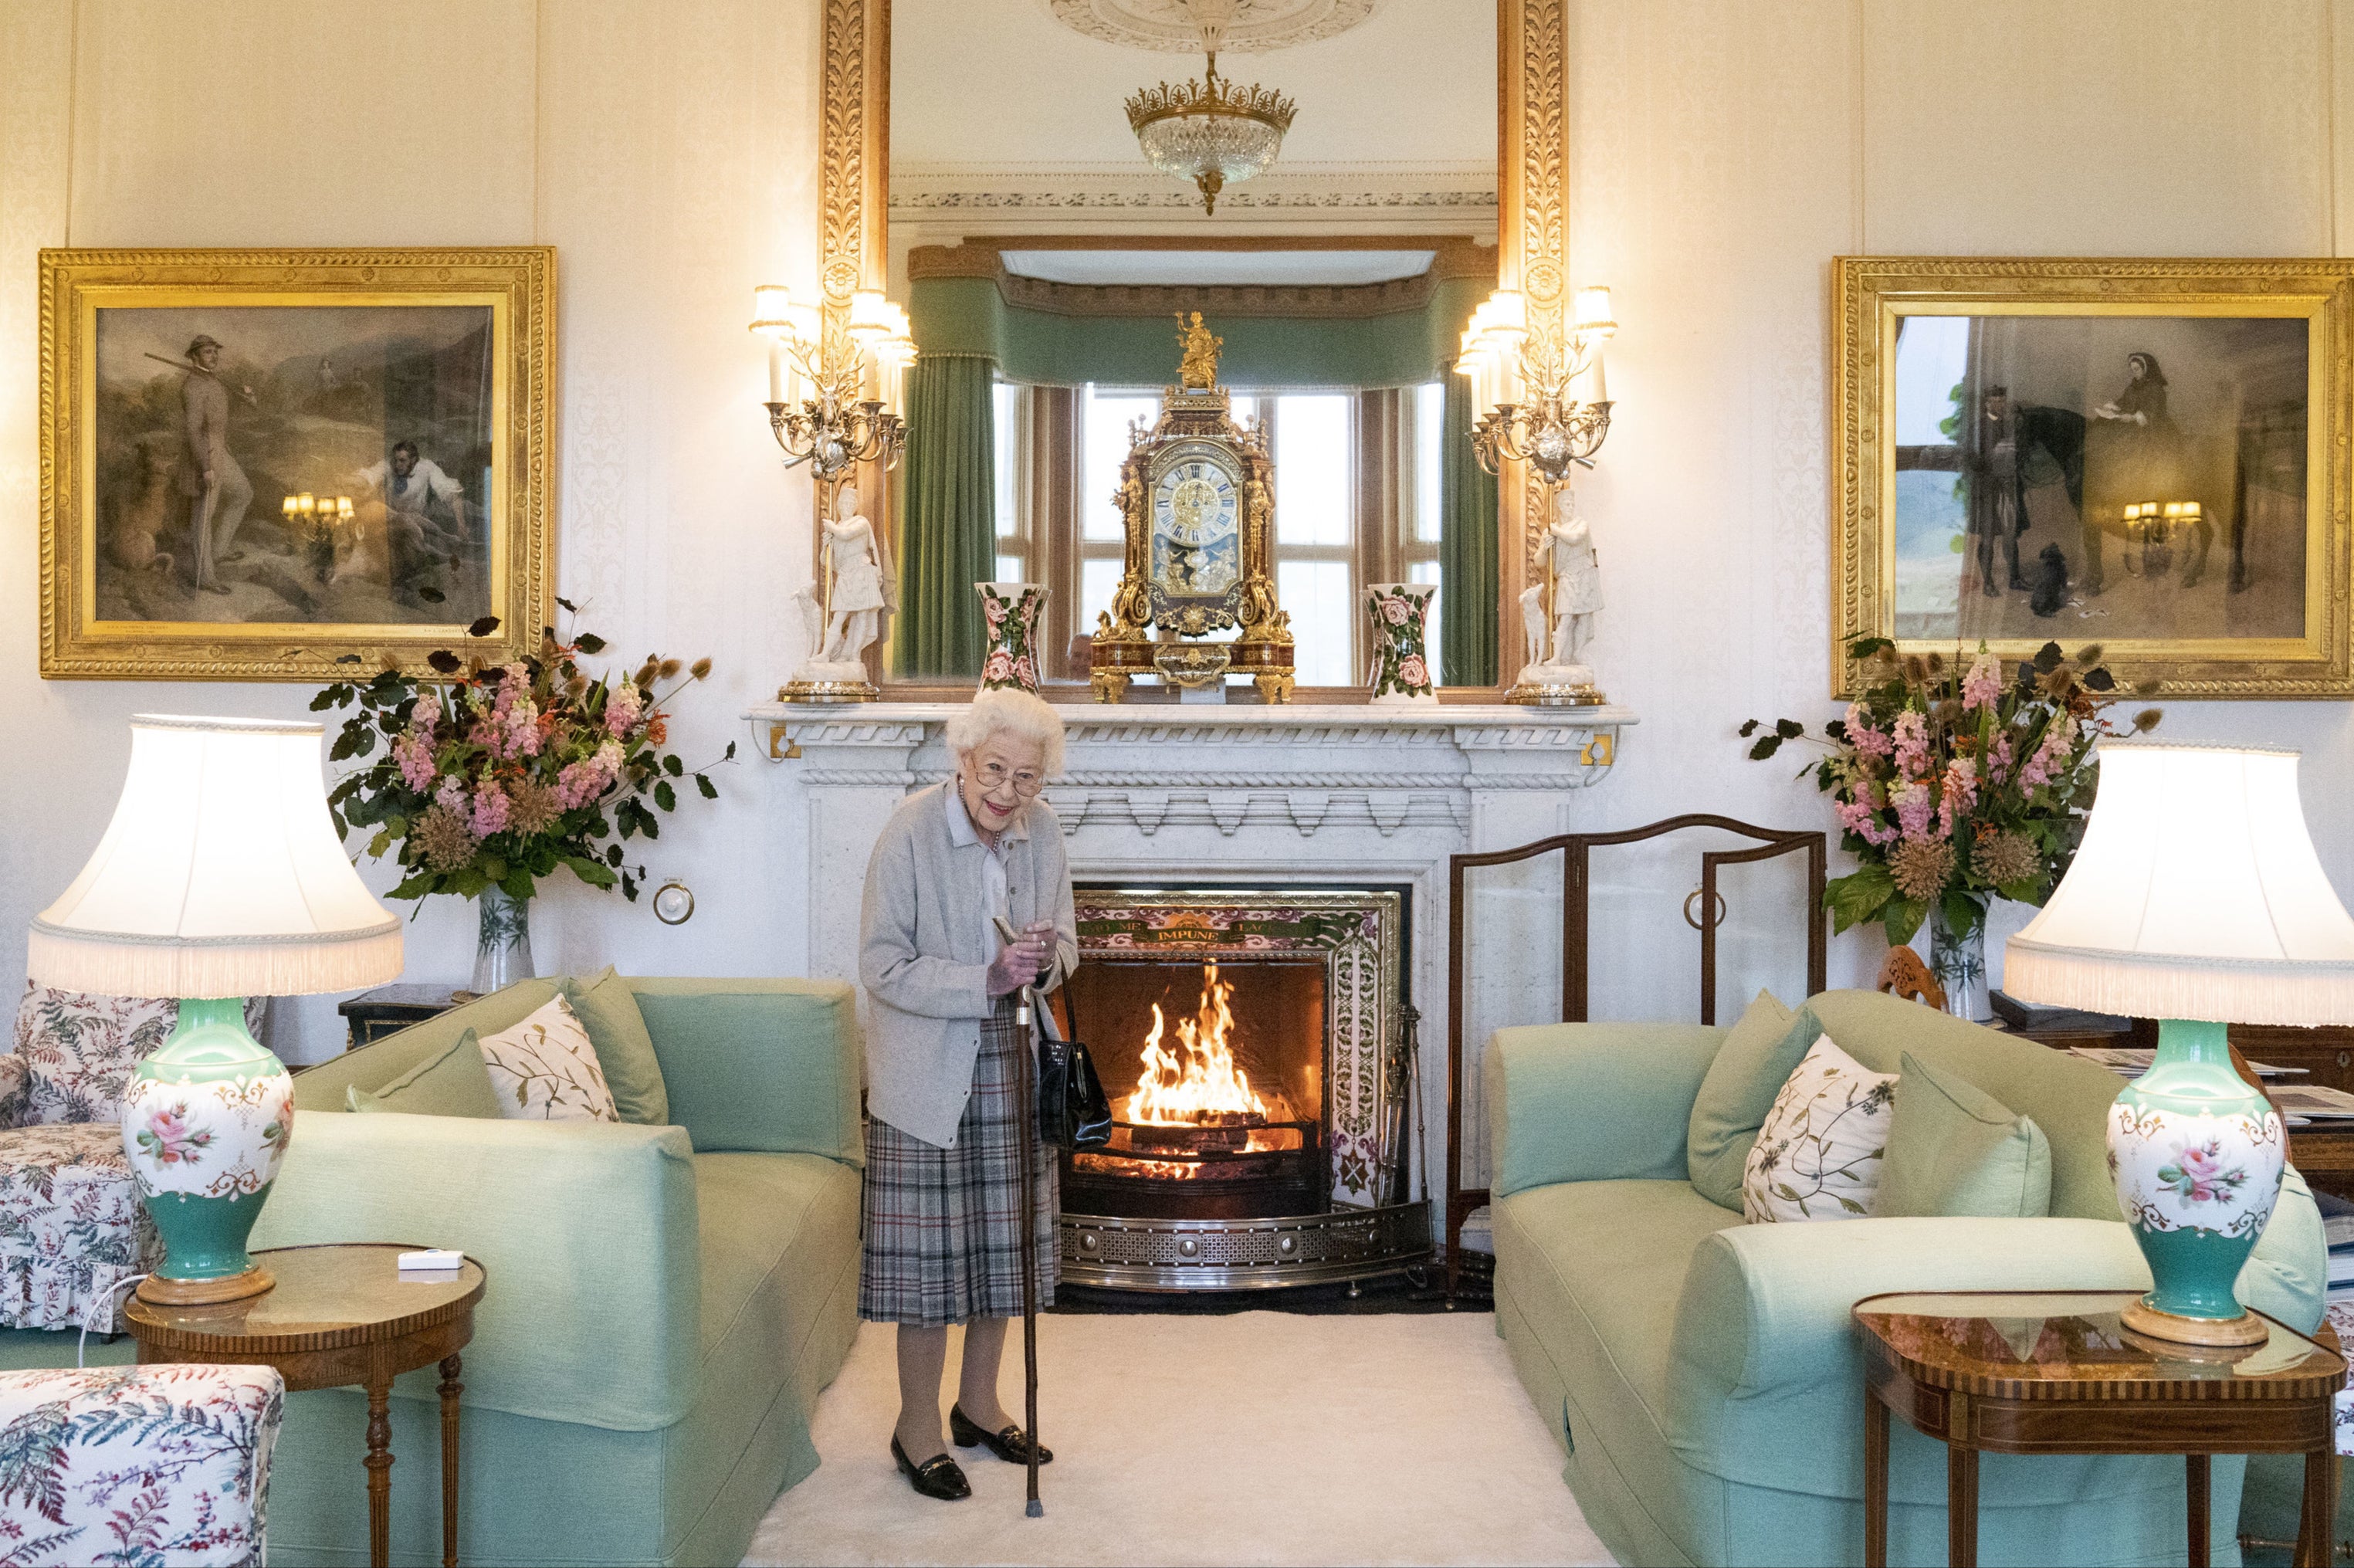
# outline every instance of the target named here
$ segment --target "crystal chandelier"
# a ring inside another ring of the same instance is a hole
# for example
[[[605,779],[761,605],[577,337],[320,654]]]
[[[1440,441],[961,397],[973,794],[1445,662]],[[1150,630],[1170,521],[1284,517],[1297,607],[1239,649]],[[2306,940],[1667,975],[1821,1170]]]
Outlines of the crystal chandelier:
[[[1214,214],[1216,196],[1226,184],[1253,178],[1274,162],[1295,112],[1295,104],[1274,89],[1241,86],[1220,78],[1214,68],[1227,7],[1218,9],[1216,20],[1203,17],[1207,6],[1196,6],[1207,61],[1204,79],[1173,86],[1164,81],[1129,99],[1125,104],[1131,128],[1147,160],[1156,168],[1196,185],[1204,197],[1205,214]]]

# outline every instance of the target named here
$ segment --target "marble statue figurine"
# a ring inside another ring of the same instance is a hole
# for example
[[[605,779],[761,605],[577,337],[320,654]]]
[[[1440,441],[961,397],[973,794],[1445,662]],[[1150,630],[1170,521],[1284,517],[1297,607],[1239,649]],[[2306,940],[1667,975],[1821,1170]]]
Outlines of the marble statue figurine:
[[[1550,519],[1539,535],[1539,580],[1522,592],[1521,599],[1527,658],[1512,700],[1589,704],[1601,701],[1593,671],[1580,658],[1593,638],[1596,615],[1604,608],[1598,563],[1588,524],[1578,515],[1573,493],[1565,486],[1553,493]]]
[[[822,606],[812,587],[806,586],[794,594],[810,631],[809,656],[792,676],[793,686],[864,685],[867,681],[864,652],[878,638],[882,611],[896,609],[896,584],[882,535],[861,512],[856,486],[845,483],[838,490],[833,518],[822,520],[821,572],[829,588]]]

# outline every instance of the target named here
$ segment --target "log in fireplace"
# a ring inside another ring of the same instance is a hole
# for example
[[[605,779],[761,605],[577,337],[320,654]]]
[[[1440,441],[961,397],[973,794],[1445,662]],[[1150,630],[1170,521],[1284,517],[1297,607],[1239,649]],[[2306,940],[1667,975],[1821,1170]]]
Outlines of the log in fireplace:
[[[1064,1278],[1075,1284],[1161,1291],[1239,1289],[1363,1279],[1425,1263],[1431,1245],[1427,1202],[1407,1201],[1414,1014],[1405,992],[1407,890],[1400,888],[1149,888],[1086,886],[1075,892],[1082,963],[1060,995],[1065,1024],[1090,1047],[1113,1104],[1114,1130],[1108,1147],[1065,1157],[1062,1227]]]

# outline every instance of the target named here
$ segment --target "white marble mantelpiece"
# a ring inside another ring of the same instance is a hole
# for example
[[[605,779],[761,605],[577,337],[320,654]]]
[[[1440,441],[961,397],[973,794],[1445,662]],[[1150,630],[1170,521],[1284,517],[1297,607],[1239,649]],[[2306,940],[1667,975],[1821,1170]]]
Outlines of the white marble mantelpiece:
[[[1412,889],[1412,999],[1422,1013],[1422,1068],[1432,1162],[1444,1151],[1448,859],[1596,825],[1580,801],[1606,778],[1638,716],[1626,707],[1543,709],[1496,705],[1430,706],[1121,704],[1065,706],[1066,763],[1045,794],[1062,823],[1075,880],[1155,885],[1405,885]],[[824,707],[775,703],[748,710],[758,755],[771,758],[772,818],[786,877],[783,936],[805,975],[855,980],[858,916],[867,860],[883,825],[906,794],[949,775],[943,728],[962,705],[878,703]],[[1466,1039],[1483,1042],[1493,1024],[1557,1016],[1559,872],[1532,864],[1486,877],[1475,895],[1482,973],[1509,977],[1488,992],[1467,992]]]

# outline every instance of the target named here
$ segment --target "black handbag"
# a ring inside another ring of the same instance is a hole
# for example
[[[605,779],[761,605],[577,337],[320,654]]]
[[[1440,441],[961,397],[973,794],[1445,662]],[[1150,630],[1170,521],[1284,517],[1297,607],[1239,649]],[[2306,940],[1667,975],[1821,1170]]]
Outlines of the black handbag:
[[[1041,1022],[1036,1033],[1038,1134],[1043,1143],[1070,1151],[1104,1148],[1111,1139],[1111,1107],[1086,1045],[1062,1038],[1050,1007],[1034,993],[1034,1015]]]

